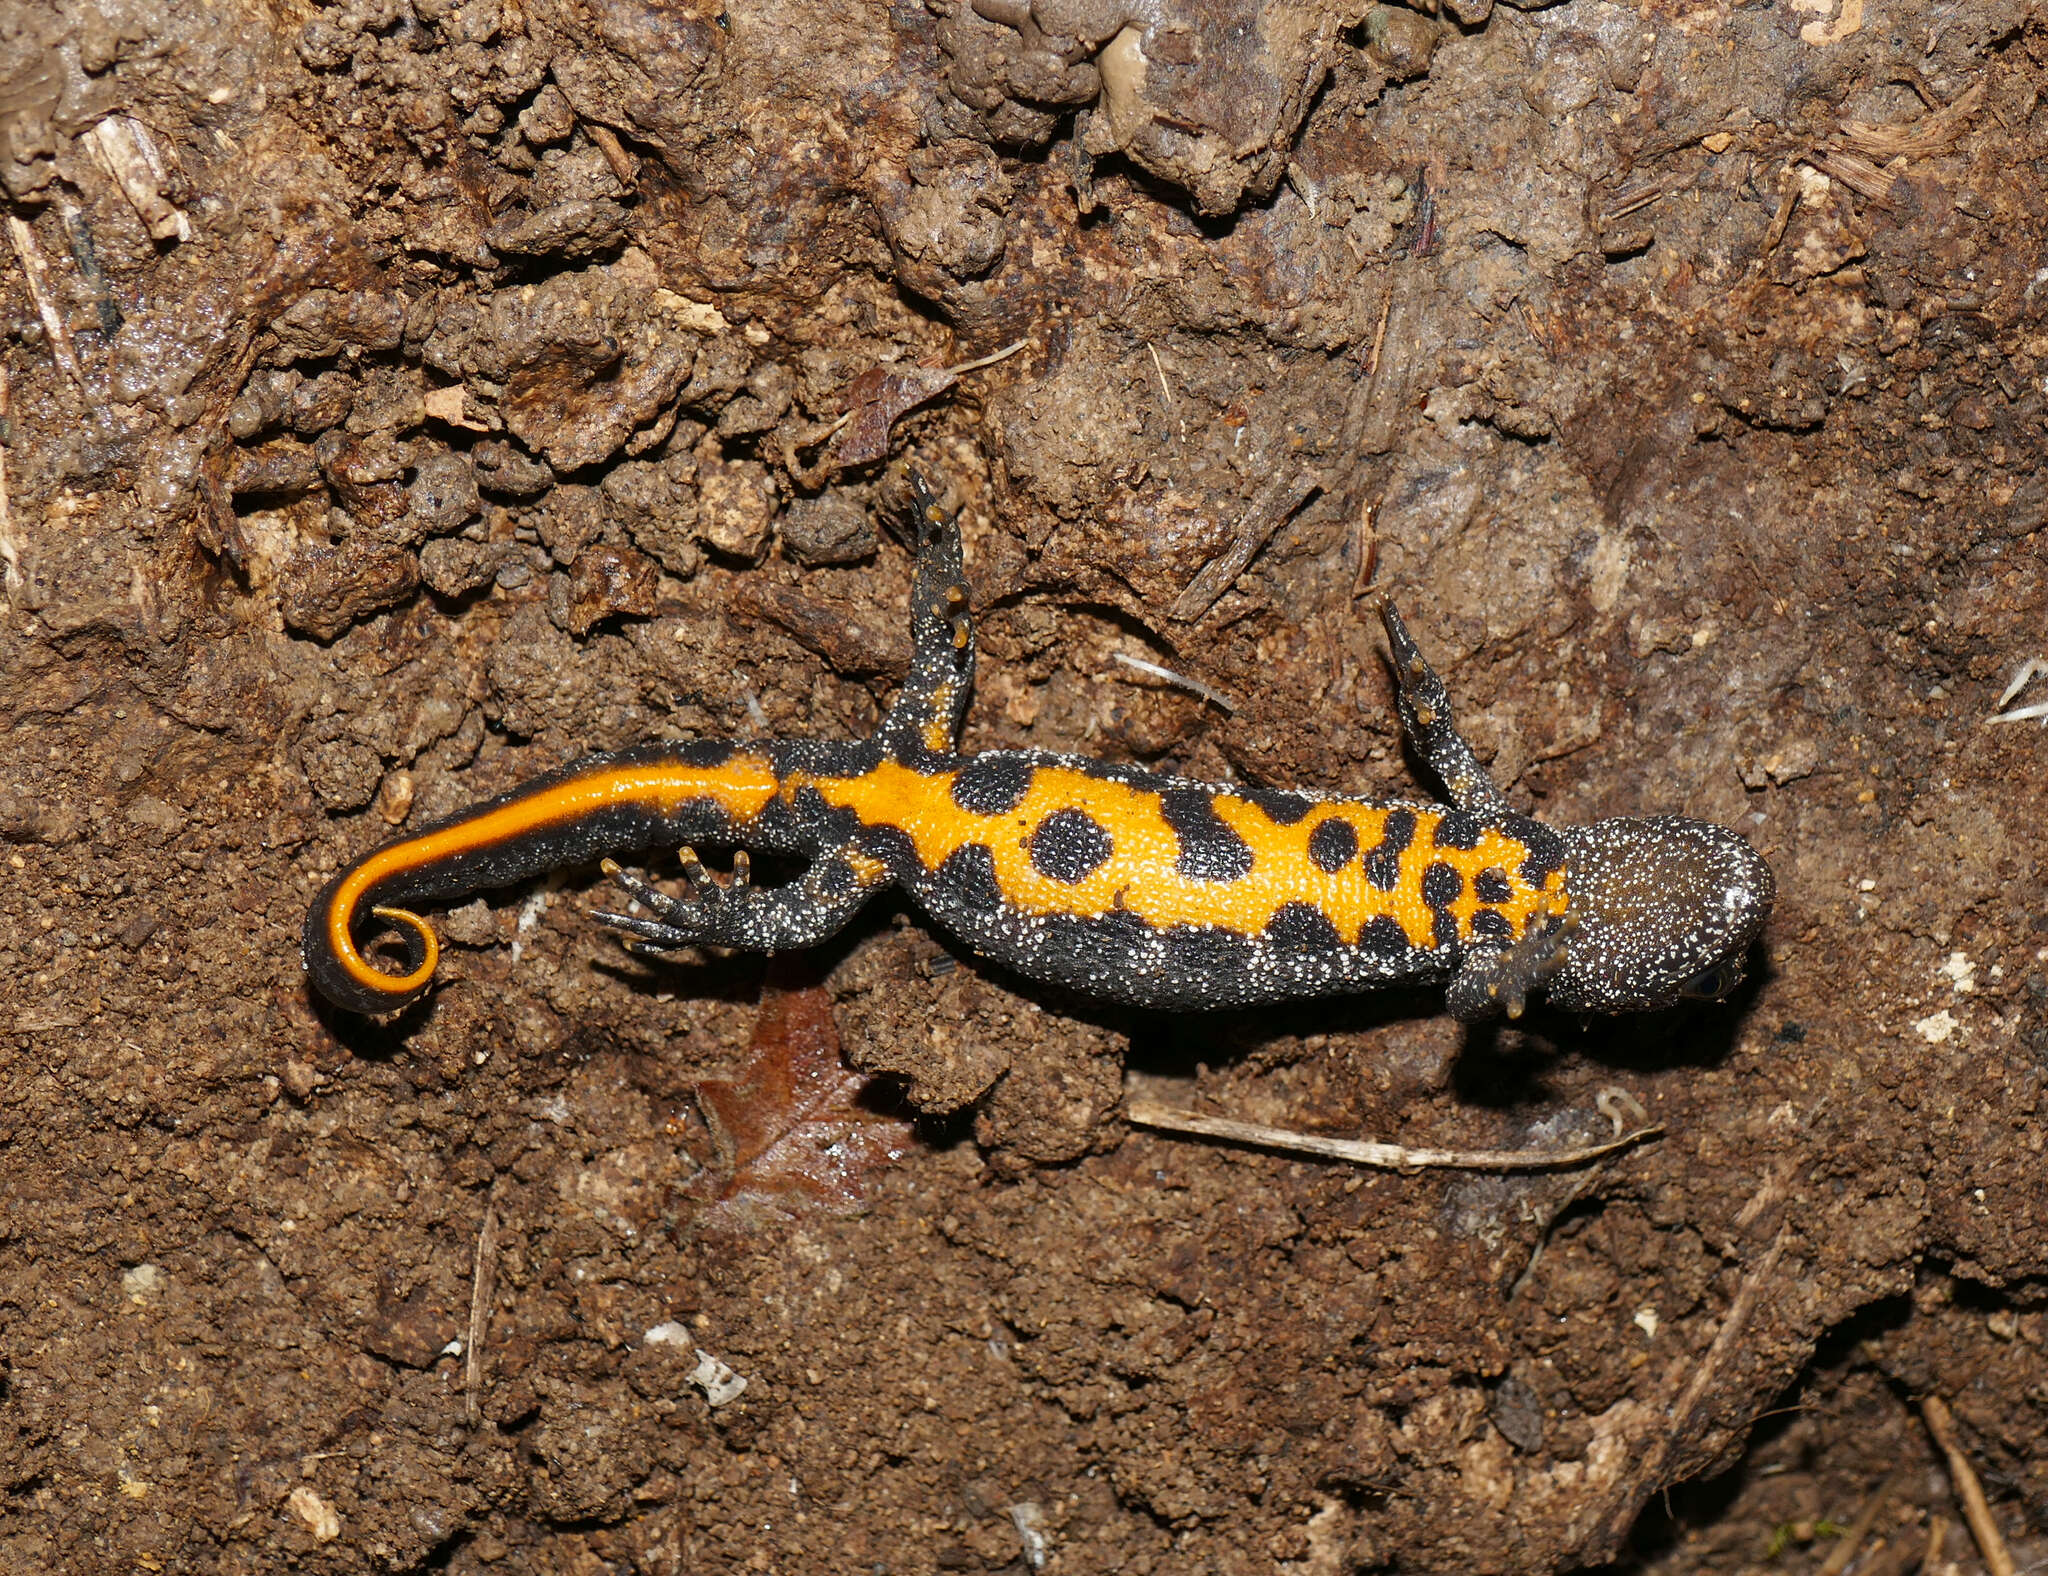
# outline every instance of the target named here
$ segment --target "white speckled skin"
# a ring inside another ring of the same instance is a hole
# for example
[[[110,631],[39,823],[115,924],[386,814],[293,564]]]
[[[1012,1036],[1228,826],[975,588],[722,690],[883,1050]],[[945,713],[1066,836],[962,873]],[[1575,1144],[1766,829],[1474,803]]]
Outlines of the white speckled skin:
[[[1567,886],[1579,931],[1567,946],[1567,961],[1545,988],[1553,1006],[1602,1013],[1663,1008],[1686,996],[1720,997],[1741,981],[1741,960],[1760,931],[1776,895],[1771,867],[1738,834],[1716,825],[1677,817],[1614,818],[1587,826],[1559,829],[1567,845]]]

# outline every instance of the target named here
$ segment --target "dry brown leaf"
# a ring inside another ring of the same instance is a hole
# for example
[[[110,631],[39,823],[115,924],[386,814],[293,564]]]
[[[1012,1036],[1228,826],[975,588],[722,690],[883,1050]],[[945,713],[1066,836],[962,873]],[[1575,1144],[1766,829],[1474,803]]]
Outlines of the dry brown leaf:
[[[746,1068],[736,1080],[700,1083],[695,1097],[723,1152],[713,1214],[737,1218],[741,1224],[813,1211],[854,1215],[866,1207],[868,1174],[897,1163],[915,1144],[913,1123],[876,1096],[876,1081],[845,1067],[829,994],[805,959],[772,960],[764,986]]]
[[[887,457],[892,423],[908,411],[946,391],[959,380],[956,369],[899,365],[871,367],[847,386],[841,403],[851,418],[834,440],[832,454],[842,465],[859,465]]]

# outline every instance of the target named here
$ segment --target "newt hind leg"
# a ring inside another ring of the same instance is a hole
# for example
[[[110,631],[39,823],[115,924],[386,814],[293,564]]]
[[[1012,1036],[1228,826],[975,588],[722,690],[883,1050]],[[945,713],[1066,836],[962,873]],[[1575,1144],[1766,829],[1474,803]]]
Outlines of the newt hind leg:
[[[686,947],[705,945],[773,953],[816,946],[841,930],[868,898],[891,882],[886,865],[851,841],[820,854],[801,877],[781,887],[752,887],[747,853],[736,852],[732,882],[720,885],[689,847],[679,851],[688,897],[673,897],[606,859],[601,867],[627,894],[645,907],[653,917],[604,911],[593,917],[629,938],[628,946],[637,953],[657,956]]]
[[[957,512],[946,511],[924,475],[913,468],[909,478],[915,505],[917,559],[912,598],[913,655],[907,679],[883,720],[878,736],[889,756],[903,761],[956,753],[970,699],[976,659],[976,640],[965,576]]]
[[[1422,655],[1392,601],[1385,601],[1380,610],[1394,660],[1398,714],[1410,744],[1441,781],[1453,805],[1490,822],[1511,814],[1511,809],[1454,724],[1445,687]]]

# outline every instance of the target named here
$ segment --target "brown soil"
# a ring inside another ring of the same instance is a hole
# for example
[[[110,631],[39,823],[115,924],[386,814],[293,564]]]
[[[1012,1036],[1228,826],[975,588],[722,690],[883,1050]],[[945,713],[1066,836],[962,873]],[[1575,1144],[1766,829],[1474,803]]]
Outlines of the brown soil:
[[[1881,1484],[1864,1570],[1908,1570],[1941,1517],[1954,1570],[1982,1568],[1918,1406],[1943,1396],[2022,1570],[2048,1557],[2047,734],[1984,722],[2023,659],[2047,655],[2048,29],[2024,0],[1715,0],[1417,12],[1280,0],[928,0],[927,7],[769,0],[354,0],[332,7],[63,0],[0,10],[0,180],[7,187],[0,650],[0,1568],[7,1571],[1268,1572],[1812,1571]],[[1589,1026],[1555,1017],[1467,1036],[1422,992],[1203,1020],[1108,1013],[997,976],[886,905],[814,958],[642,967],[594,925],[591,869],[449,912],[443,988],[392,1025],[309,1002],[295,940],[311,892],[372,842],[585,752],[655,737],[864,732],[902,673],[908,558],[890,531],[912,456],[961,496],[986,643],[973,741],[1068,749],[1269,784],[1413,794],[1362,584],[1396,589],[1510,797],[1557,821],[1666,809],[1740,826],[1779,872],[1767,967],[1731,1004]],[[1551,1147],[1602,1134],[1616,1087],[1666,1131],[1590,1171],[1383,1175],[1130,1130],[1128,1091],[1296,1127],[1448,1147]],[[1169,664],[1235,701],[1234,714],[1117,663],[1118,652]],[[1180,600],[1205,565],[1270,530],[1245,567]]]

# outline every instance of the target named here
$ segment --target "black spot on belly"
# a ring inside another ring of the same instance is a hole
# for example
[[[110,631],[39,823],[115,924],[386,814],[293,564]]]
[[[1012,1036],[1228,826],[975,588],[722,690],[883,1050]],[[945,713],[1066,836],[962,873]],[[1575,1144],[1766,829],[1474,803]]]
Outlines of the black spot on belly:
[[[1399,856],[1411,843],[1416,825],[1415,813],[1406,809],[1396,809],[1387,814],[1381,839],[1365,860],[1365,874],[1368,884],[1380,890],[1391,891],[1399,884]]]
[[[1497,904],[1508,902],[1512,897],[1513,889],[1504,872],[1493,866],[1479,872],[1474,879],[1474,892],[1480,903]]]
[[[1441,909],[1456,901],[1464,892],[1464,877],[1453,867],[1440,861],[1432,863],[1424,870],[1421,889],[1423,901],[1433,909]]]
[[[971,759],[959,768],[951,785],[951,797],[959,808],[971,814],[993,817],[1006,814],[1015,809],[1029,789],[1035,769],[1028,761],[1014,756],[982,755]]]
[[[1341,939],[1333,924],[1319,909],[1308,903],[1292,902],[1278,908],[1265,929],[1268,939],[1285,946],[1322,951],[1341,949]]]
[[[1176,834],[1180,847],[1175,869],[1190,880],[1231,881],[1243,878],[1252,868],[1254,855],[1241,836],[1216,815],[1212,794],[1202,789],[1180,788],[1161,794],[1161,815]]]
[[[1375,955],[1393,957],[1404,955],[1412,950],[1405,931],[1393,917],[1382,915],[1373,919],[1362,928],[1357,944],[1358,949]]]
[[[1284,791],[1245,788],[1233,790],[1232,796],[1257,806],[1277,825],[1295,825],[1314,808],[1316,801],[1301,795]]]
[[[1565,844],[1556,832],[1538,822],[1520,817],[1513,817],[1503,823],[1503,830],[1524,843],[1527,853],[1521,867],[1522,877],[1532,886],[1540,889],[1548,875],[1565,866]]]
[[[1113,853],[1114,843],[1108,831],[1082,811],[1070,808],[1057,811],[1043,819],[1028,841],[1029,855],[1036,870],[1048,879],[1070,884],[1079,883],[1106,861]]]
[[[1335,874],[1345,868],[1358,853],[1359,842],[1356,830],[1348,820],[1333,817],[1320,822],[1310,834],[1307,847],[1310,858],[1325,873]]]
[[[1512,927],[1504,915],[1492,909],[1481,909],[1473,916],[1472,929],[1476,938],[1507,942],[1513,939]]]
[[[1443,814],[1433,833],[1433,842],[1439,847],[1460,850],[1470,850],[1476,848],[1485,824],[1478,818],[1464,811],[1452,810]]]
[[[1432,917],[1434,941],[1436,946],[1441,948],[1450,946],[1458,940],[1458,926],[1455,917],[1445,910],[1435,910]]]
[[[971,912],[989,912],[1003,907],[1003,898],[997,878],[991,848],[982,844],[969,844],[956,849],[940,866],[934,876],[934,897],[937,902],[949,902]]]

